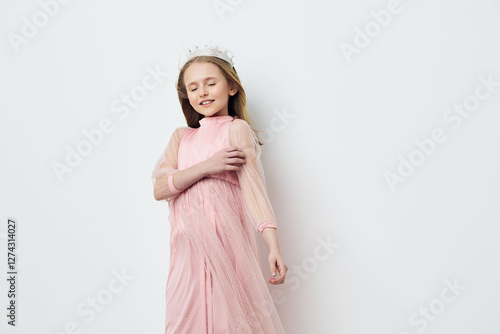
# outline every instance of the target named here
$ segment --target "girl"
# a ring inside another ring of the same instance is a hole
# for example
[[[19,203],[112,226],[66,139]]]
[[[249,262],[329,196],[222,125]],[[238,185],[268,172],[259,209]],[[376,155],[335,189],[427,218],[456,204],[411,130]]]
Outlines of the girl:
[[[285,333],[267,286],[264,281],[259,261],[256,234],[262,235],[269,249],[268,260],[272,276],[267,280],[271,284],[283,284],[288,269],[280,253],[275,216],[266,192],[266,185],[260,157],[260,141],[249,124],[245,92],[230,57],[218,48],[208,47],[191,53],[180,71],[177,83],[178,97],[188,126],[179,127],[175,129],[166,148],[158,160],[152,174],[155,200],[168,202],[171,229],[170,242],[170,265],[166,288],[166,319],[165,330],[167,334],[211,334],[234,333],[262,334]]]

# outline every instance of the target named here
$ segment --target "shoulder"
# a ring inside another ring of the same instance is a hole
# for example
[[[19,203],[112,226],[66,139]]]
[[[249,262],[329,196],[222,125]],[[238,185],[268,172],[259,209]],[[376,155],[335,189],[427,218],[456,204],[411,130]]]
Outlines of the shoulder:
[[[181,133],[187,130],[188,129],[190,128],[186,126],[178,126],[180,127],[176,127],[174,131],[174,132]]]
[[[181,126],[176,128],[175,128],[170,137],[169,143],[168,146],[173,145],[178,145],[189,128],[185,126]]]
[[[179,138],[182,137],[185,132],[189,129],[187,126],[182,126],[175,128],[175,129],[172,134],[172,138],[173,137]]]
[[[248,122],[242,119],[234,119],[231,123],[229,133],[231,142],[236,145],[248,145],[252,144],[256,141],[256,137],[255,133],[252,128]]]
[[[230,132],[233,134],[239,133],[243,133],[247,132],[252,131],[252,130],[248,122],[242,119],[233,119],[231,122],[230,128]]]

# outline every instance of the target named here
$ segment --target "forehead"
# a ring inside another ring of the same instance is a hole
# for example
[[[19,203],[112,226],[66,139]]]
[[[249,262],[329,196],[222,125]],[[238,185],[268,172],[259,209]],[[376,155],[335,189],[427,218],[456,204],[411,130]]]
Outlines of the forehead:
[[[224,77],[219,67],[213,63],[205,62],[194,62],[187,68],[184,74],[184,79],[186,86],[212,77],[219,78]]]

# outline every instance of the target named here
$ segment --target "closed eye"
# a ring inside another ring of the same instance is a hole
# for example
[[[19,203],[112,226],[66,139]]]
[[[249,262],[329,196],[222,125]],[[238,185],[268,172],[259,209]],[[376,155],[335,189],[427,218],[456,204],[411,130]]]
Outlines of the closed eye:
[[[208,84],[208,86],[215,86],[216,83],[210,83],[212,84]],[[189,91],[193,92],[198,88],[194,88]]]

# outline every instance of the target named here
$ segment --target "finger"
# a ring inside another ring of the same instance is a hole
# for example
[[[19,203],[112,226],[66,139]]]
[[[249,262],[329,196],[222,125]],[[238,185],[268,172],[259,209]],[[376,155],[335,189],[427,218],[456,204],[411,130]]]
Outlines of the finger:
[[[276,278],[269,278],[268,282],[272,284],[278,285],[276,284],[283,284],[284,282],[285,277],[284,279],[284,277],[280,278],[279,276]]]
[[[225,148],[226,152],[229,152],[227,153],[237,155],[241,156],[244,156],[244,154],[243,150],[238,148],[239,147],[233,146],[229,146]]]
[[[239,151],[238,147],[234,146],[229,146],[225,148],[227,152]]]
[[[244,164],[246,161],[244,159],[238,158],[231,158],[229,164]]]
[[[239,150],[235,150],[233,151],[228,151],[228,153],[227,153],[229,157],[245,157],[245,155],[243,151]]]
[[[277,272],[276,277],[269,277],[268,281],[270,282],[268,283],[277,284],[275,283],[279,282],[279,276]]]
[[[270,266],[270,270],[272,278],[274,279],[278,277],[277,274],[277,272],[276,263],[271,263]]]
[[[285,278],[283,274],[280,270],[278,270],[279,274],[278,276],[278,274],[274,277],[270,277],[269,279],[269,283],[274,284],[280,284],[284,283],[284,280]]]
[[[280,274],[278,278],[276,279],[281,280],[283,280],[285,278],[286,272],[285,268],[284,263],[283,263],[280,261],[278,261],[278,269]]]

